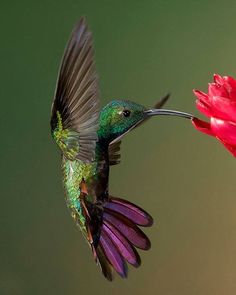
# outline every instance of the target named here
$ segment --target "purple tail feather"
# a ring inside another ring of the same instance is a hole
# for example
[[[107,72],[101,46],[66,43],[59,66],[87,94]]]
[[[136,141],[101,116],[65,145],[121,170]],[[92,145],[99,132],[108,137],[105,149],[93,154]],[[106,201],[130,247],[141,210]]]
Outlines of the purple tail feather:
[[[108,201],[104,203],[103,222],[99,242],[96,251],[98,260],[104,275],[109,281],[113,280],[114,276],[113,269],[123,278],[126,278],[128,274],[127,262],[135,267],[139,267],[141,263],[140,257],[135,247],[144,250],[150,249],[151,245],[150,241],[148,238],[138,226],[148,227],[152,225],[153,221],[151,216],[141,208],[128,201],[118,198],[110,197]]]

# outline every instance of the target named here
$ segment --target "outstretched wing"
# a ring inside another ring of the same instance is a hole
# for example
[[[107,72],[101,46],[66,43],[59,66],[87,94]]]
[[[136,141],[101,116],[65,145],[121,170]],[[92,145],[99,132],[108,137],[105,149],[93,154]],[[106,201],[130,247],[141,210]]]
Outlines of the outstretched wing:
[[[98,80],[95,69],[92,35],[88,28],[87,24],[84,18],[81,19],[74,29],[65,50],[60,69],[55,92],[55,96],[52,107],[51,120],[51,128],[53,137],[65,156],[70,159],[79,159],[85,162],[90,162],[94,159],[95,151],[95,147],[97,139],[97,133],[99,113],[99,95]]]
[[[121,148],[121,140],[120,140],[112,142],[109,146],[109,163],[110,165],[114,165],[119,164],[121,160],[121,156],[120,152]],[[168,94],[165,96],[153,106],[157,109],[161,108],[166,103],[170,96],[170,94]],[[135,127],[139,126],[145,122],[148,118],[147,119],[143,121]]]

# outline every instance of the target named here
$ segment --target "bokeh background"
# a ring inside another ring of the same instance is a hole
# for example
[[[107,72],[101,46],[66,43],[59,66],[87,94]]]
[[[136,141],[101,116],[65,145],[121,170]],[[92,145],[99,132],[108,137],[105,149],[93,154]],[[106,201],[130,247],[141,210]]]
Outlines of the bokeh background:
[[[219,294],[230,295],[236,292],[236,161],[216,140],[195,131],[190,122],[182,119],[162,117],[153,119],[127,136],[122,143],[122,163],[111,170],[110,189],[114,195],[127,198],[143,207],[152,214],[155,220],[154,226],[146,231],[153,243],[150,252],[142,252],[142,268],[130,269],[128,281],[117,278],[112,284],[105,281],[94,263],[90,250],[72,221],[65,205],[61,178],[59,150],[51,140],[49,126],[50,110],[59,63],[67,40],[74,24],[81,15],[86,16],[94,35],[95,42],[97,70],[99,74],[103,105],[113,98],[128,98],[150,107],[162,96],[171,90],[172,96],[167,107],[196,113],[192,88],[207,90],[207,83],[211,81],[213,73],[236,76],[236,2],[215,0],[181,1],[150,0],[142,1],[91,1],[69,0],[46,1],[17,0],[1,2],[0,88],[1,182],[0,231],[0,295],[20,295],[131,294],[192,295]]]

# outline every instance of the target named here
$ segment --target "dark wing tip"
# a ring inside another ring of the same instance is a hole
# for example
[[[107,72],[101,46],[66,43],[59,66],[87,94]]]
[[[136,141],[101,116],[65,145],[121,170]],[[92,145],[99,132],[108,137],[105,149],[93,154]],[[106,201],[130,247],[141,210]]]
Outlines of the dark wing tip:
[[[169,93],[167,94],[163,97],[162,97],[160,101],[157,102],[154,106],[154,108],[158,109],[163,107],[164,105],[168,100],[171,94],[172,93]]]
[[[88,24],[85,17],[83,16],[75,23],[74,28],[72,32],[72,35],[77,34],[75,33],[81,30],[81,29],[86,30],[88,30]]]
[[[81,16],[78,22],[78,23],[82,24],[86,24],[87,25],[86,17],[85,16]]]

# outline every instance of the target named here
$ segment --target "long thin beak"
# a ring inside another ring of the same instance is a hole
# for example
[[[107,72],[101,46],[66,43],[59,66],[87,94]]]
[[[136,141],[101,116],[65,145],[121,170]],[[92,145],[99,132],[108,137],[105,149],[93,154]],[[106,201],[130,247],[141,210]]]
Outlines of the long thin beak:
[[[148,109],[150,110],[146,110],[144,113],[149,117],[149,116],[162,115],[176,116],[185,118],[189,119],[193,119],[194,117],[194,116],[188,113],[172,110],[162,109]]]

